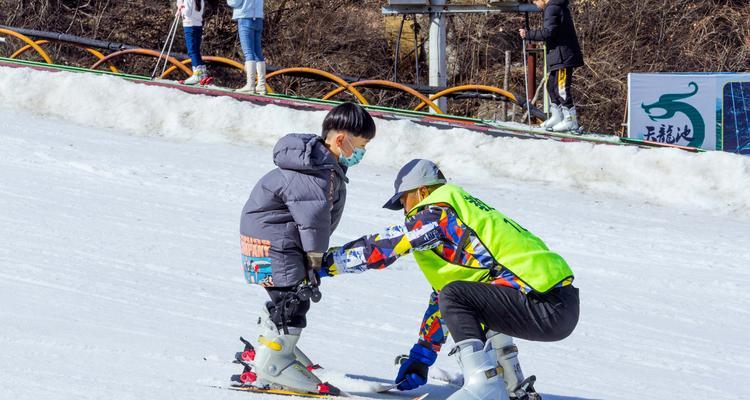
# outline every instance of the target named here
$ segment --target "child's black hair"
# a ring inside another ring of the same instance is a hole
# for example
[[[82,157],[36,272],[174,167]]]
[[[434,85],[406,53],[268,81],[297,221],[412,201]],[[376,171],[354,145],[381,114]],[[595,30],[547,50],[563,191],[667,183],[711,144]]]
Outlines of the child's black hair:
[[[357,137],[361,137],[367,139],[374,139],[376,132],[376,126],[370,114],[362,106],[349,102],[338,105],[327,114],[324,120],[322,130],[322,138],[326,139],[330,131],[345,131]]]

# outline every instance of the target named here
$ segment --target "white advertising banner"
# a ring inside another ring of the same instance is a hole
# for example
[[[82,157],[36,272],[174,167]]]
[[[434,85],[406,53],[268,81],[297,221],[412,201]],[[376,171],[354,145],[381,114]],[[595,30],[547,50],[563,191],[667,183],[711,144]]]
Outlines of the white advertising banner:
[[[644,140],[672,145],[693,147],[714,150],[723,150],[745,154],[750,154],[750,74],[673,74],[631,73],[628,78],[628,136],[633,139]]]

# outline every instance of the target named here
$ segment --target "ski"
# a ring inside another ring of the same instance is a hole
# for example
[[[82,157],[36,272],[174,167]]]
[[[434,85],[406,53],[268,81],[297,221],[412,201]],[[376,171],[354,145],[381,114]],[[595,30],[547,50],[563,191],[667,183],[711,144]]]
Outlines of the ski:
[[[321,394],[299,392],[276,389],[265,389],[252,386],[234,385],[229,386],[213,386],[211,387],[222,389],[245,392],[274,395],[289,397],[316,398],[325,399],[330,399],[345,398],[353,400],[372,400],[372,398],[361,396],[356,396],[345,393],[339,395]],[[408,400],[422,400],[428,397],[429,393],[427,393],[414,397]]]
[[[225,388],[227,389],[237,391],[268,394],[293,397],[316,398],[321,398],[325,399],[337,397],[347,397],[345,396],[337,396],[325,394],[319,394],[298,392],[285,390],[275,389],[265,389],[252,386],[233,385]]]

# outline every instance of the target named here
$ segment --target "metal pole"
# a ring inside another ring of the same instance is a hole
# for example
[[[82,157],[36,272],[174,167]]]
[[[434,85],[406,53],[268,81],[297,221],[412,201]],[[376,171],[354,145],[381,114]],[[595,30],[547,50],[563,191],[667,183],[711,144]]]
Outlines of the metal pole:
[[[524,76],[526,89],[525,98],[526,109],[528,125],[528,129],[531,130],[531,103],[529,94],[531,93],[529,90],[529,69],[527,55],[527,41],[525,37],[522,44],[523,48],[523,59],[525,72]],[[527,36],[530,27],[529,20],[529,14],[525,12],[525,28],[527,32]]]
[[[430,20],[429,51],[429,86],[433,86],[443,87],[447,86],[447,69],[446,40],[447,36],[445,15],[441,13],[430,13]],[[440,98],[437,104],[440,109],[447,111],[447,98]],[[444,5],[447,0],[436,0],[431,3],[437,5]]]

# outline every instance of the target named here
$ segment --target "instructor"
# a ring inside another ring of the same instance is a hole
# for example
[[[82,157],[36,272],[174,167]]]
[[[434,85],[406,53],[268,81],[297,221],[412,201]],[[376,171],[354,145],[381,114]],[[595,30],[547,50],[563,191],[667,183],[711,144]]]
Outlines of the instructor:
[[[543,241],[519,224],[458,186],[449,183],[436,164],[428,160],[415,159],[406,164],[399,172],[394,185],[395,193],[383,207],[394,210],[405,209],[405,224],[387,228],[384,233],[365,236],[330,251],[325,256],[321,275],[326,276],[384,268],[412,251],[418,265],[433,289],[418,340],[401,366],[396,381],[400,390],[414,389],[426,383],[429,369],[450,332],[456,344],[451,354],[457,354],[464,378],[463,387],[451,396],[449,400],[479,400],[519,398],[534,398],[538,396],[521,371],[512,337],[535,341],[559,341],[569,336],[576,326],[579,315],[578,289],[573,286],[573,272],[561,256],[549,250]]]

